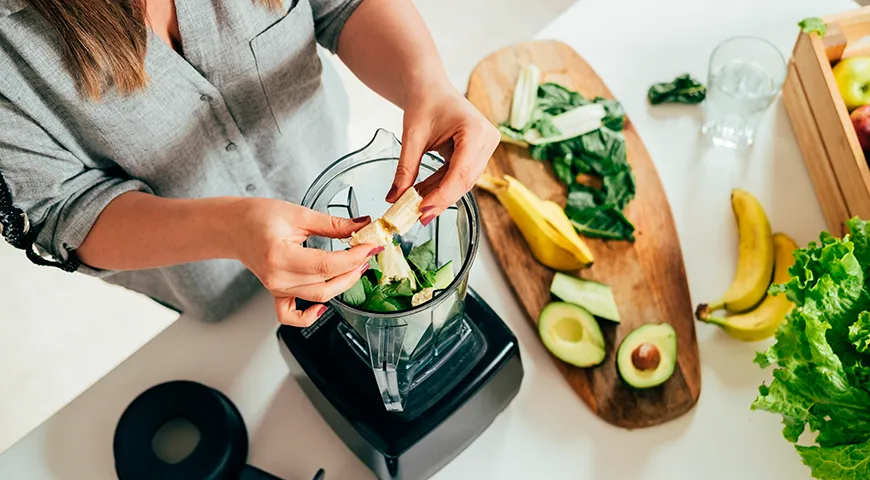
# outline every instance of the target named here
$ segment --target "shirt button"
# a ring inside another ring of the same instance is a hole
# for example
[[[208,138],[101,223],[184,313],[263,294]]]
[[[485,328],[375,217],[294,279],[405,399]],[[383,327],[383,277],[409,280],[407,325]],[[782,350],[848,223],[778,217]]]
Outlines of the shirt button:
[[[237,148],[237,146],[233,143],[231,142],[227,144],[225,148],[227,152],[231,152],[236,150]]]
[[[201,101],[207,102],[211,100],[211,97],[207,95],[203,94],[200,98]]]
[[[253,184],[248,184],[246,187],[246,191],[248,192],[252,192],[256,190],[257,187]]]

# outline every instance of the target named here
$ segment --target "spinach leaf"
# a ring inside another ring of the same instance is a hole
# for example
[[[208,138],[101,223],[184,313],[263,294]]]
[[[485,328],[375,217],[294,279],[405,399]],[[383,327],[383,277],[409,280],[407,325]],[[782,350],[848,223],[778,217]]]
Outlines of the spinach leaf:
[[[603,178],[603,189],[605,193],[604,204],[612,205],[621,210],[625,208],[634,197],[636,192],[635,178],[630,169],[625,168]]]
[[[573,173],[572,164],[573,155],[569,153],[568,155],[554,158],[552,161],[552,165],[557,178],[565,184],[569,185],[573,183],[576,177]]]
[[[700,103],[706,98],[706,87],[687,73],[678,77],[671,82],[658,83],[651,86],[648,92],[648,99],[652,105],[657,105],[665,103],[673,103],[696,104]]]
[[[386,295],[382,287],[375,285],[377,286],[372,286],[366,295],[366,300],[362,307],[365,309],[380,312],[389,312],[398,310],[395,305],[387,301],[390,297]]]
[[[413,247],[406,257],[409,262],[420,271],[436,270],[435,257],[435,245],[433,240],[429,240],[423,244]]]
[[[827,31],[827,26],[825,22],[820,18],[816,17],[809,17],[811,18],[806,18],[799,22],[798,26],[800,27],[802,31],[808,33],[817,33],[820,37],[824,37]]]
[[[605,109],[606,115],[602,120],[603,125],[611,130],[620,131],[624,129],[624,121],[626,113],[621,103],[615,100],[605,99],[597,96],[593,101],[595,103],[600,103]]]
[[[358,306],[364,303],[366,299],[365,286],[364,288],[363,282],[368,282],[368,278],[362,277],[349,289],[342,294],[342,299],[351,306]]]
[[[566,213],[575,229],[587,236],[606,239],[634,241],[634,227],[617,207],[605,205],[581,209],[575,209],[570,206],[566,207]]]
[[[413,296],[414,292],[411,286],[409,278],[405,278],[400,281],[390,283],[381,287],[383,294],[388,297],[408,297]]]

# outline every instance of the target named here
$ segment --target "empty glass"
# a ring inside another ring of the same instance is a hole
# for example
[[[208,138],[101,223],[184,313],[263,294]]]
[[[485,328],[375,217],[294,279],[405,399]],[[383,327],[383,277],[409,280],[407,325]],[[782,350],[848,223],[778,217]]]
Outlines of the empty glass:
[[[352,348],[366,352],[385,406],[390,411],[402,411],[407,392],[438,365],[449,357],[468,333],[463,317],[469,270],[479,244],[479,225],[477,205],[472,195],[467,194],[426,227],[418,222],[401,239],[401,247],[405,255],[414,247],[433,239],[437,267],[452,261],[455,277],[447,288],[439,292],[429,301],[406,311],[390,312],[373,312],[345,303],[340,295],[330,302],[347,322],[339,327]],[[304,206],[336,216],[354,218],[364,214],[378,219],[390,206],[384,199],[393,179],[402,146],[393,134],[379,129],[372,141],[364,148],[333,163],[313,183],[302,202]],[[331,251],[343,250],[349,247],[340,240],[311,236],[305,246]],[[426,178],[444,165],[442,160],[427,153],[422,160],[417,182]]]
[[[723,42],[714,49],[710,59],[707,84],[707,96],[704,103],[705,117],[702,133],[716,145],[739,149],[747,147],[753,143],[756,129],[763,115],[779,92],[786,75],[786,63],[780,51],[772,44],[764,39],[752,37],[734,37]]]

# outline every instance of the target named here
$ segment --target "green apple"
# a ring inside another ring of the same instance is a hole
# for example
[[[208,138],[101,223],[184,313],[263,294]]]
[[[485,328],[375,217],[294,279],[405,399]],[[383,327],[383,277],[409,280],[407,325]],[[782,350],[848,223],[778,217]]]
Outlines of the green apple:
[[[870,56],[857,56],[841,60],[833,67],[833,73],[840,93],[849,111],[851,111],[861,106],[870,104]]]

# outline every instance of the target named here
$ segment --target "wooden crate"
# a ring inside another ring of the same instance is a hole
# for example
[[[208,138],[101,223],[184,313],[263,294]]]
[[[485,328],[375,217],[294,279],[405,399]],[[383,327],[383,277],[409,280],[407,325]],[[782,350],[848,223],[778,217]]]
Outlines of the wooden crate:
[[[844,221],[854,216],[870,220],[870,172],[844,102],[838,91],[831,67],[842,58],[870,54],[870,13],[870,6],[822,18],[829,27],[823,38],[815,34],[800,33],[794,47],[782,93],[784,102],[829,229],[833,233],[844,233]]]

